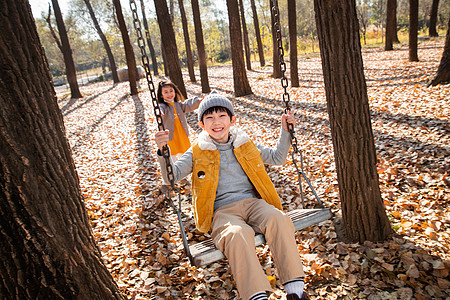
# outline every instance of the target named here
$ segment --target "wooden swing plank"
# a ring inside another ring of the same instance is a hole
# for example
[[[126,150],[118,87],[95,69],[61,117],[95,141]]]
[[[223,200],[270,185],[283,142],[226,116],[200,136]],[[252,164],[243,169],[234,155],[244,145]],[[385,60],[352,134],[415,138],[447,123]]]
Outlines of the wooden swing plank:
[[[293,221],[296,231],[309,227],[331,218],[331,211],[327,208],[320,209],[300,209],[287,212],[287,214]],[[197,267],[202,267],[219,260],[225,258],[223,253],[215,247],[212,240],[208,239],[199,243],[189,246],[190,251],[193,258],[194,265]],[[264,235],[260,234],[255,234],[255,245],[258,246],[265,243]]]

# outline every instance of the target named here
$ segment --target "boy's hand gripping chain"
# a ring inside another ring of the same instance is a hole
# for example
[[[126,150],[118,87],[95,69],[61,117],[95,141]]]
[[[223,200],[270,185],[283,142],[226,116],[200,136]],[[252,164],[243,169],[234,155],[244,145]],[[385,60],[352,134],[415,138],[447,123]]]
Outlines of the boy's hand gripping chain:
[[[155,116],[159,131],[163,131],[165,130],[159,105],[155,91],[154,85],[150,71],[149,57],[147,55],[145,48],[145,41],[142,35],[141,26],[138,15],[135,0],[130,0],[130,7],[132,12],[134,25],[137,36],[138,46],[140,48],[142,61],[145,71],[148,85],[151,97]],[[170,188],[167,192],[167,198],[171,200],[171,192],[176,191],[178,195],[178,208],[175,207],[177,214],[184,246],[186,253],[189,258],[192,265],[193,265],[193,259],[190,252],[184,227],[181,217],[181,201],[182,203],[180,189],[174,185],[174,177],[173,168],[170,162],[170,152],[168,147],[166,144],[161,151],[165,161],[166,162],[167,176],[170,182]],[[149,34],[148,31],[145,31],[147,39]]]
[[[289,94],[287,91],[288,81],[285,75],[286,69],[286,64],[284,61],[284,50],[282,46],[281,33],[279,17],[279,11],[278,4],[277,0],[273,0],[273,5],[272,9],[274,17],[274,26],[276,33],[277,43],[279,51],[279,64],[282,75],[281,79],[281,83],[284,90],[283,94],[282,99],[285,105],[285,113],[292,111],[289,104],[290,98]],[[287,123],[288,129],[290,133],[292,140],[293,151],[291,153],[292,161],[295,167],[298,174],[299,185],[303,209],[305,205],[304,202],[304,197],[302,185],[301,181],[301,177],[303,177],[311,189],[315,197],[319,204],[319,206],[323,208],[323,205],[317,194],[303,170],[303,158],[302,154],[298,149],[298,142],[296,137],[294,134],[294,125],[290,123]],[[298,166],[295,156],[295,154],[299,154],[301,167]]]

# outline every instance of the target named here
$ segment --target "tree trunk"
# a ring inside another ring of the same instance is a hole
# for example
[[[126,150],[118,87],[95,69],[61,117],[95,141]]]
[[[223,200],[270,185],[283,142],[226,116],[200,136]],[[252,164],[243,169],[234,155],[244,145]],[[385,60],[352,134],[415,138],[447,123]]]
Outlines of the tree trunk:
[[[131,44],[126,25],[123,14],[121,5],[119,0],[112,0],[115,8],[118,21],[124,45],[125,52],[128,69],[129,80],[130,86],[130,95],[134,95],[138,94],[137,85],[136,63],[133,49]]]
[[[158,67],[155,50],[152,42],[151,39],[149,28],[147,20],[145,11],[144,0],[140,0],[141,5],[141,9],[143,18],[143,22],[145,30],[147,42],[147,44],[149,48],[152,61],[152,68],[155,76],[159,75]]]
[[[104,34],[99,25],[96,17],[90,2],[90,0],[84,0],[91,18],[94,24],[94,26],[102,42],[107,54],[110,65],[110,67],[112,74],[113,82],[118,84],[119,80],[115,60],[108,42]]]
[[[82,195],[69,143],[66,137],[62,114],[58,106],[47,60],[40,41],[28,1],[22,0],[10,1],[0,0],[0,8],[4,13],[0,14],[0,64],[2,68],[0,75],[0,262],[0,299],[124,299],[102,260],[100,251],[95,242]]]
[[[66,74],[68,82],[70,87],[71,93],[71,98],[82,98],[81,92],[80,92],[77,79],[75,66],[72,55],[72,51],[70,45],[67,33],[64,23],[59,5],[57,0],[52,0],[52,5],[55,13],[55,17],[60,37],[62,52],[64,59],[66,70]]]
[[[418,9],[419,5],[418,4],[418,0],[410,0],[409,23],[409,61],[413,62],[414,61],[419,61],[418,56]]]
[[[274,7],[274,1],[272,0],[268,0],[270,1],[271,19],[272,42],[272,46],[273,52],[272,50],[273,57],[272,55],[273,61],[273,77],[276,78],[281,78],[282,74],[281,72],[280,65],[279,51],[277,39],[277,33],[274,25],[275,21],[274,12],[272,8]],[[281,23],[279,27],[281,34]]]
[[[262,68],[265,64],[264,53],[264,51],[262,43],[260,31],[259,24],[256,7],[255,2],[255,0],[250,0],[253,16],[253,20],[255,29],[255,33],[259,57],[260,65]]]
[[[391,232],[390,224],[386,214],[379,187],[375,146],[371,123],[366,84],[364,73],[355,3],[353,0],[315,0],[314,5],[319,41],[329,117],[332,136],[344,227],[347,235],[350,239],[361,242],[366,240],[375,241],[385,240]]]
[[[298,63],[297,52],[297,39],[296,16],[296,7],[295,0],[288,0],[288,11],[289,33],[290,55],[290,65],[291,87],[299,87]]]
[[[251,70],[252,69],[251,64],[251,56],[249,44],[248,33],[246,25],[244,8],[243,1],[244,0],[238,0],[239,4],[239,7],[242,25],[243,38],[243,42],[245,57],[246,62],[247,70]]]
[[[439,4],[439,0],[433,0],[432,3],[432,5],[430,13],[430,17],[429,34],[430,37],[437,37],[439,36],[437,31],[436,28],[437,22],[438,8]]]
[[[166,0],[154,0],[157,16],[159,26],[162,39],[161,39],[164,50],[165,57],[165,61],[167,64],[167,68],[169,76],[173,83],[175,83],[184,97],[186,98],[187,94],[181,71],[176,41],[174,32],[168,9]]]
[[[226,0],[228,12],[230,37],[233,74],[235,96],[238,97],[247,95],[252,94],[251,88],[248,81],[246,70],[244,66],[243,47],[242,39],[240,22],[239,17],[239,12],[237,0]]]
[[[186,52],[186,57],[188,69],[188,71],[191,82],[196,82],[194,67],[193,57],[192,53],[190,40],[188,26],[186,15],[184,7],[183,0],[178,0],[180,11],[182,23]]]
[[[386,28],[385,47],[385,51],[388,51],[393,50],[393,44],[395,40],[396,26],[396,11],[397,1],[395,0],[387,0],[386,13]]]
[[[443,54],[437,72],[433,78],[429,82],[428,86],[435,86],[438,84],[446,83],[450,83],[450,17],[448,23],[447,27],[447,31],[444,48]]]
[[[198,0],[191,0],[191,3],[193,15],[197,48],[199,63],[200,75],[201,79],[202,93],[210,93],[210,87],[208,78],[207,65],[206,55],[203,37],[203,34],[201,22],[199,6]]]

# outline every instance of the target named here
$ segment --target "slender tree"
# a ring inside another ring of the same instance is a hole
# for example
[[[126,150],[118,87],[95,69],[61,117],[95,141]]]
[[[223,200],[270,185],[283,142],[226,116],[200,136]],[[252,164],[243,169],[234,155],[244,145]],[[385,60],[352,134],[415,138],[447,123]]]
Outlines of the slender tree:
[[[94,24],[94,26],[102,42],[104,47],[107,54],[110,65],[111,73],[112,71],[112,76],[114,83],[118,83],[119,81],[115,60],[108,42],[98,22],[92,7],[90,0],[84,0],[91,18]]]
[[[128,75],[130,86],[130,95],[134,95],[138,94],[137,85],[136,63],[134,54],[133,50],[124,18],[121,5],[120,0],[113,0],[114,8],[115,6],[116,15],[121,33],[124,46],[127,64],[128,70]]]
[[[439,0],[433,0],[432,3],[430,14],[429,32],[429,36],[432,37],[437,37],[439,36],[437,30],[436,31],[437,19],[439,3]]]
[[[428,84],[428,86],[436,86],[437,84],[450,83],[450,16],[449,18],[447,28],[447,32],[445,42],[443,54],[437,72],[433,77]]]
[[[273,77],[276,78],[281,78],[282,75],[279,64],[280,64],[279,51],[277,39],[277,33],[274,24],[275,20],[274,11],[272,8],[274,7],[274,2],[273,0],[269,0],[270,4],[271,12],[271,21],[272,41],[272,45],[273,73]],[[281,32],[281,26],[279,26],[280,30]]]
[[[410,0],[409,3],[410,3],[409,10],[409,61],[419,61],[418,54],[418,8],[419,10],[418,0]]]
[[[195,74],[194,69],[194,65],[193,58],[190,41],[188,26],[186,14],[185,12],[183,0],[178,0],[180,11],[182,23],[184,37],[186,52],[186,56],[188,71],[191,82],[196,82]]]
[[[251,64],[251,55],[250,51],[248,33],[246,24],[243,0],[238,0],[242,26],[243,38],[243,42],[245,57],[247,70],[251,70],[252,69]]]
[[[351,239],[361,242],[366,240],[379,241],[386,239],[391,232],[391,228],[380,193],[374,138],[371,125],[370,114],[361,50],[358,21],[356,13],[355,0],[314,0],[314,5],[319,41],[328,110],[333,143],[340,198],[342,207],[343,223],[347,236]]]
[[[250,0],[253,16],[253,21],[255,29],[255,33],[257,44],[258,51],[259,57],[260,65],[262,68],[265,64],[264,52],[261,37],[257,12],[255,2],[255,0]]]
[[[0,7],[5,13],[0,14],[0,86],[0,263],[0,299],[125,299],[102,261],[101,253],[95,242],[83,198],[69,143],[65,135],[62,113],[58,106],[49,68],[35,25],[30,6],[26,0],[0,0]]]
[[[144,0],[140,0],[143,19],[143,25],[144,25],[147,42],[147,44],[149,48],[152,62],[152,68],[155,76],[159,75],[158,67],[155,50],[152,42],[148,24],[145,11]]]
[[[80,92],[77,79],[75,65],[73,59],[72,52],[61,12],[58,1],[56,0],[52,0],[52,4],[59,33],[63,56],[66,69],[66,74],[69,85],[71,92],[71,98],[82,98],[81,92]]]
[[[236,97],[252,94],[251,88],[248,81],[246,70],[244,66],[243,47],[242,39],[240,22],[239,17],[239,12],[237,0],[227,0],[227,5],[229,21],[229,26],[231,46],[232,65],[233,71],[234,89]]]
[[[188,97],[187,96],[186,90],[182,75],[180,66],[177,46],[172,24],[168,9],[166,0],[155,0],[154,2],[156,10],[158,22],[160,30],[162,45],[165,57],[165,61],[167,64],[167,69],[170,79],[177,85],[184,97]]]
[[[299,87],[298,61],[297,54],[297,36],[296,13],[296,7],[295,0],[288,0],[288,15],[289,31],[290,59],[290,65],[291,87]]]
[[[395,40],[395,35],[397,30],[396,27],[396,11],[397,1],[395,0],[387,0],[386,13],[386,24],[385,51],[388,51],[393,50],[393,44]]]
[[[199,64],[200,74],[201,79],[202,93],[210,93],[210,88],[207,69],[207,64],[206,53],[204,44],[203,33],[200,15],[199,5],[198,0],[191,0],[191,4],[192,8],[194,22],[195,34]]]

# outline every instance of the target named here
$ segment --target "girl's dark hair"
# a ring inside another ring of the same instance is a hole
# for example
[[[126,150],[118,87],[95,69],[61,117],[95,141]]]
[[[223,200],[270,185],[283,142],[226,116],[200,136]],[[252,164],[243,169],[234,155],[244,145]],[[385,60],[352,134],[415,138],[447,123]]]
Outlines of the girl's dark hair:
[[[230,110],[225,107],[221,106],[214,106],[209,108],[204,111],[201,117],[201,121],[203,124],[203,117],[206,115],[211,114],[215,112],[225,112],[229,115],[230,119],[231,119],[233,115]]]
[[[174,103],[175,102],[180,101],[184,101],[185,99],[181,93],[179,89],[172,81],[168,80],[163,80],[159,82],[157,92],[157,99],[159,103],[165,103],[165,102],[162,96],[162,88],[166,86],[170,86],[174,89],[175,93]]]

